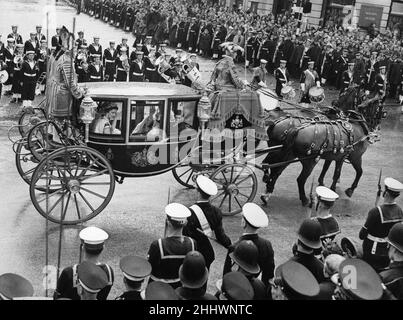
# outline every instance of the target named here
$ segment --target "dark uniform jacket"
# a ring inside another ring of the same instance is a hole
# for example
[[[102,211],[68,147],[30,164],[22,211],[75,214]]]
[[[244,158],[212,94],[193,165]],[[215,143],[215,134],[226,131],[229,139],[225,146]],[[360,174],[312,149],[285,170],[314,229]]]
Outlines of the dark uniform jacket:
[[[54,296],[55,299],[60,298],[68,298],[72,300],[80,300],[80,297],[77,292],[77,285],[78,281],[77,274],[77,264],[63,269],[57,282],[57,287]],[[108,280],[108,285],[100,291],[97,295],[97,300],[106,300],[108,296],[114,281],[114,273],[111,267],[105,264],[98,264],[105,272],[107,276]]]
[[[145,61],[143,60],[142,59],[141,63],[136,60],[131,63],[129,77],[129,81],[139,82],[143,82],[144,80],[145,65]]]
[[[386,85],[387,81],[387,77],[386,73],[383,77],[380,73],[375,76],[374,81],[373,87],[373,91],[378,93],[379,95],[383,96],[385,93]]]
[[[199,32],[199,27],[197,23],[195,23],[191,25],[188,32],[188,45],[189,51],[195,51],[197,43],[197,40]]]
[[[275,88],[276,94],[280,97],[282,97],[281,92],[282,87],[283,89],[283,84],[286,84],[289,80],[290,82],[290,76],[287,69],[283,70],[285,71],[279,69],[278,67],[275,71],[276,85],[276,90]]]
[[[398,261],[400,262],[392,262],[389,266],[389,268],[384,271],[383,270],[380,274],[382,281],[395,297],[395,298],[399,300],[403,300],[403,261]]]
[[[347,70],[343,72],[342,77],[341,87],[341,91],[344,91],[352,84],[354,76],[354,73],[352,73],[350,74]]]
[[[319,217],[314,217],[313,219],[319,222],[321,226],[322,232],[320,238],[323,242],[324,241],[328,239],[333,240],[337,234],[340,234],[340,229],[337,221],[334,217],[331,215],[325,218]]]
[[[254,291],[254,295],[253,300],[270,300],[272,299],[271,294],[271,288],[269,284],[270,291],[270,295],[268,292],[268,288],[260,279],[253,277],[248,276],[250,277],[247,277]]]
[[[214,295],[207,293],[206,292],[206,288],[204,287],[202,288],[192,289],[184,287],[180,287],[175,290],[180,300],[199,300],[204,301],[213,300],[217,300],[217,299]]]
[[[365,63],[362,59],[360,60],[355,61],[355,63],[353,71],[353,82],[360,85],[365,78],[367,76],[365,75],[366,71]]]
[[[103,81],[103,67],[100,63],[99,68],[98,70],[97,70],[94,64],[90,64],[88,68],[89,78],[90,81],[93,82],[99,82]]]
[[[322,262],[317,259],[313,254],[307,254],[297,251],[296,255],[290,259],[290,261],[294,261],[299,263],[306,267],[313,275],[319,283],[323,282],[324,280],[324,275],[323,270],[324,266]]]
[[[320,290],[318,297],[317,295],[317,300],[332,300],[332,297],[337,286],[329,279],[326,279],[326,280],[319,284]]]
[[[138,291],[129,291],[125,292],[121,295],[114,300],[142,300],[141,293]]]
[[[20,34],[16,33],[17,34],[11,33],[9,34],[8,34],[7,38],[14,38],[15,40],[15,44],[22,44],[23,42],[22,36]]]
[[[191,251],[197,250],[196,242],[191,238],[186,236],[176,237],[178,236],[161,238],[153,242],[150,247],[148,253],[148,259],[152,267],[152,271],[150,281],[160,281],[168,283],[175,288],[182,286],[179,277],[179,269],[187,253]]]
[[[103,60],[103,64],[105,72],[105,77],[108,76],[108,81],[113,81],[114,76],[116,72],[116,67],[115,62],[118,56],[118,51],[119,50],[115,49],[112,54],[110,48],[108,48],[104,50]]]
[[[100,56],[101,62],[102,60],[102,46],[100,45],[99,44],[97,49],[94,45],[95,44],[91,44],[88,48],[88,51],[91,58],[93,58],[94,53],[95,54],[99,54]]]
[[[198,250],[204,257],[206,261],[206,265],[208,269],[215,258],[215,254],[212,246],[208,237],[201,231],[202,229],[200,222],[197,217],[193,209],[190,207],[191,215],[188,219],[188,224],[184,227],[183,234],[192,238],[196,241],[198,246]],[[227,248],[231,245],[231,241],[224,231],[222,223],[222,215],[221,210],[212,205],[208,202],[197,202],[196,205],[200,207],[203,212],[212,231],[213,231],[218,243]]]
[[[38,65],[34,60],[33,67],[27,62],[29,61],[25,61],[22,63],[21,72],[22,80],[23,84],[22,89],[22,97],[21,95],[22,100],[29,100],[33,101],[35,97],[36,82],[39,76],[39,69]]]
[[[275,267],[274,258],[274,252],[270,241],[265,239],[261,237],[257,234],[245,234],[240,237],[238,241],[229,247],[226,259],[225,261],[223,275],[231,271],[231,259],[229,255],[235,248],[240,241],[245,240],[250,240],[257,246],[259,254],[258,261],[261,271],[261,278],[265,286],[268,287],[270,278],[271,280],[274,276],[274,271]]]

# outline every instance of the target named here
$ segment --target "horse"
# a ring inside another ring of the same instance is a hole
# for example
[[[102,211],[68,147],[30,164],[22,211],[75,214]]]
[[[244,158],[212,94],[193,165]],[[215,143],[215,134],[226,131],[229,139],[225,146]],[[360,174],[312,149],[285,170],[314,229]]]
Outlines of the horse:
[[[274,123],[268,128],[268,132],[270,139],[268,143],[269,147],[277,144],[282,144],[283,148],[277,152],[269,153],[263,161],[264,164],[271,165],[277,165],[270,169],[270,174],[266,176],[265,180],[266,184],[266,194],[261,195],[261,199],[266,205],[268,199],[273,192],[276,181],[286,167],[292,162],[296,160],[302,163],[302,170],[297,179],[300,200],[304,206],[309,202],[306,196],[304,187],[307,180],[316,165],[320,159],[325,159],[325,164],[318,182],[323,185],[323,178],[332,161],[336,162],[331,189],[335,190],[337,182],[340,176],[342,166],[345,161],[349,160],[356,172],[356,176],[352,185],[345,191],[348,196],[351,197],[362,175],[362,157],[367,149],[369,143],[368,138],[370,130],[365,120],[362,115],[354,111],[349,111],[347,119],[331,120],[314,120],[309,122],[305,122],[298,126],[289,126],[286,132],[282,131],[277,128],[278,124]]]

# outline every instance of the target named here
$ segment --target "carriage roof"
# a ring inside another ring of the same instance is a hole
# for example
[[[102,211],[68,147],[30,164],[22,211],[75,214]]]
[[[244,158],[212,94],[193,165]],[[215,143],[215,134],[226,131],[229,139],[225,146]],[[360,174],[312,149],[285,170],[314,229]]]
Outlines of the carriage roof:
[[[198,98],[202,96],[195,90],[183,85],[174,85],[166,83],[136,82],[92,82],[80,84],[88,88],[88,92],[91,97],[134,97],[138,98],[145,97],[178,98]]]

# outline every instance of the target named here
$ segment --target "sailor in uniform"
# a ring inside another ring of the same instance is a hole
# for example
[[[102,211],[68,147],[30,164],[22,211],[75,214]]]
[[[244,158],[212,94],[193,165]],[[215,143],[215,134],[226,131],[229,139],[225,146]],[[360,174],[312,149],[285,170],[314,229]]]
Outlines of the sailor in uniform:
[[[171,203],[165,207],[166,220],[165,227],[165,236],[151,243],[148,253],[148,259],[152,266],[151,281],[160,281],[169,284],[175,289],[181,286],[179,275],[179,269],[182,264],[185,257],[188,252],[196,250],[196,241],[182,234],[183,228],[191,214],[188,208],[181,204],[175,203]]]
[[[118,52],[119,52],[117,57],[115,61],[116,69],[116,81],[119,82],[126,82],[127,80],[127,74],[130,68],[126,68],[126,65],[129,65],[127,52],[127,48],[123,45]]]
[[[21,67],[22,83],[22,94],[21,98],[23,103],[23,108],[32,108],[32,103],[35,97],[35,93],[37,81],[39,77],[39,67],[37,63],[34,59],[35,55],[35,51],[31,49],[26,52],[27,60],[23,62]]]
[[[84,261],[77,266],[77,292],[80,300],[102,300],[99,296],[100,292],[108,286],[108,280],[107,276],[102,268],[98,265],[92,262],[88,261]]]
[[[374,208],[369,211],[365,224],[360,230],[359,237],[363,242],[363,259],[369,263],[373,268],[379,271],[385,268],[389,265],[387,236],[389,232],[394,225],[403,221],[403,212],[399,205],[396,204],[396,199],[403,190],[403,184],[395,179],[389,177],[384,180],[385,188],[383,195],[384,200],[383,204]]]
[[[79,50],[80,49],[81,49],[83,44],[88,42],[86,40],[84,37],[84,33],[83,31],[79,31],[78,34],[78,39],[76,39],[75,44]]]
[[[46,36],[43,34],[42,33],[42,27],[41,25],[37,25],[36,28],[35,40],[37,44],[37,47],[39,47],[42,40],[46,40]]]
[[[21,66],[22,68],[24,45],[19,43],[16,46],[16,51],[14,54],[13,61],[13,69],[12,86],[11,90],[13,94],[12,97],[11,103],[18,103],[20,99],[21,101],[22,88],[22,84],[21,86],[22,81]],[[17,64],[14,60],[18,60]]]
[[[318,201],[316,212],[316,216],[311,218],[320,223],[322,231],[320,238],[324,247],[329,241],[331,242],[334,240],[335,236],[341,232],[337,221],[331,213],[330,210],[333,206],[335,202],[339,197],[337,193],[326,187],[322,186],[318,186],[316,189],[316,193]]]
[[[30,281],[23,277],[17,274],[13,273],[5,273],[0,276],[0,300],[11,300],[15,298],[26,297],[32,297],[34,293],[34,289]]]
[[[348,69],[342,73],[342,80],[340,94],[347,90],[347,89],[353,82],[354,73],[353,72],[355,63],[353,62],[349,62],[348,65]]]
[[[215,183],[210,179],[203,175],[199,175],[196,180],[196,184],[200,200],[190,207],[191,215],[188,219],[187,223],[183,230],[183,234],[192,238],[198,243],[198,251],[202,253],[206,261],[206,265],[208,269],[215,258],[214,250],[209,239],[213,239],[223,246],[227,249],[231,244],[231,240],[225,233],[222,222],[222,214],[220,209],[210,204],[209,199],[218,193],[218,189]]]
[[[379,68],[379,73],[375,76],[374,80],[374,84],[373,89],[376,93],[378,93],[381,98],[383,104],[386,98],[386,88],[387,82],[386,65],[381,65]]]
[[[129,46],[127,43],[128,39],[127,37],[123,37],[122,39],[122,43],[120,43],[117,47],[118,55],[119,57],[122,53],[122,51],[125,51],[125,54],[130,55],[130,51]],[[122,50],[124,48],[127,50]]]
[[[97,294],[97,300],[106,300],[114,281],[114,273],[111,267],[107,264],[103,263],[99,263],[100,256],[104,248],[104,244],[109,236],[105,231],[99,228],[91,226],[84,229],[78,234],[82,242],[80,248],[84,253],[84,257],[83,261],[86,262],[97,265],[102,270],[106,280],[106,283]],[[80,300],[80,296],[78,290],[80,276],[78,275],[80,263],[75,265],[67,267],[63,269],[57,282],[57,287],[54,296],[55,299],[62,298],[68,298],[72,300]]]
[[[317,73],[314,69],[314,66],[315,62],[313,61],[309,61],[308,64],[308,69],[307,69],[301,74],[300,83],[302,94],[301,100],[300,103],[309,103],[311,102],[309,96],[309,89],[315,86],[320,87],[320,81],[319,77]]]
[[[115,47],[115,41],[111,41],[109,42],[110,46],[104,50],[103,60],[103,64],[105,72],[105,76],[104,76],[106,81],[113,82],[114,80],[115,75],[116,71],[116,67],[115,63],[118,56],[118,52],[116,48]]]
[[[258,230],[268,226],[268,218],[264,210],[255,203],[246,203],[242,208],[242,220],[241,225],[243,229],[243,233],[237,242],[229,247],[224,266],[223,275],[231,271],[231,260],[230,253],[233,252],[238,243],[244,240],[250,240],[258,247],[258,264],[262,273],[261,278],[265,286],[269,288],[269,280],[273,278],[275,266],[274,261],[274,253],[272,245],[270,241],[263,238],[258,235]]]
[[[29,50],[37,50],[39,48],[38,43],[36,40],[36,33],[32,32],[30,34],[30,39],[25,42],[24,47],[24,53],[27,54],[25,53]]]
[[[23,42],[22,36],[18,33],[18,27],[17,25],[13,25],[12,27],[11,25],[12,30],[12,34],[11,32],[7,37],[8,38],[14,38],[15,44],[22,44]]]
[[[152,268],[150,263],[144,258],[137,256],[125,256],[120,261],[120,268],[123,274],[123,280],[126,290],[123,294],[116,298],[116,300],[143,300],[141,294],[145,289],[148,279],[151,273]]]
[[[389,232],[387,239],[389,246],[388,253],[390,261],[388,268],[380,273],[382,281],[389,291],[393,294],[395,298],[399,300],[403,300],[403,223],[398,223],[393,226]]]
[[[149,55],[144,58],[145,68],[145,72],[144,70],[146,82],[147,81],[152,82],[158,82],[159,78],[159,75],[157,71],[157,67],[155,66],[153,62],[155,57],[155,47],[151,47],[149,53]]]
[[[285,60],[280,60],[280,64],[278,68],[275,70],[276,86],[275,91],[278,96],[282,98],[283,97],[281,93],[282,88],[285,86],[290,84],[290,76],[287,69],[286,68],[287,61]]]
[[[102,60],[102,45],[99,44],[99,36],[95,36],[94,39],[94,43],[90,44],[89,48],[88,46],[88,51],[90,55],[90,61],[93,62],[94,60],[95,55],[99,55]]]
[[[255,88],[255,87],[259,88],[260,87],[267,87],[266,81],[267,75],[266,64],[267,66],[267,60],[263,59],[261,59],[260,62],[260,66],[253,68],[253,76],[251,84],[251,86]]]
[[[11,37],[7,37],[7,45],[4,49],[3,53],[4,57],[4,61],[6,65],[6,69],[4,69],[8,72],[9,76],[8,80],[7,80],[4,84],[5,95],[8,95],[12,93],[11,89],[12,85],[12,81],[14,74],[14,64],[13,62],[15,50],[16,50],[15,45],[15,39]]]
[[[98,54],[94,54],[92,55],[93,59],[93,62],[89,65],[88,69],[89,77],[90,82],[102,82],[103,80],[103,67],[100,60],[101,56]]]
[[[206,287],[208,279],[209,273],[203,256],[200,252],[196,251],[192,251],[187,253],[184,259],[183,263],[179,269],[179,277],[182,285],[175,290],[178,295],[180,300],[199,300],[203,301],[208,300],[217,300],[216,297],[206,292]]]
[[[136,51],[136,60],[132,61],[130,66],[129,77],[129,81],[132,82],[143,82],[144,80],[145,65],[143,57],[144,55],[143,51]]]
[[[273,291],[273,300],[312,300],[316,298],[320,291],[319,283],[318,282],[313,275],[306,267],[299,263],[294,261],[288,261],[276,268],[276,277],[272,291]]]

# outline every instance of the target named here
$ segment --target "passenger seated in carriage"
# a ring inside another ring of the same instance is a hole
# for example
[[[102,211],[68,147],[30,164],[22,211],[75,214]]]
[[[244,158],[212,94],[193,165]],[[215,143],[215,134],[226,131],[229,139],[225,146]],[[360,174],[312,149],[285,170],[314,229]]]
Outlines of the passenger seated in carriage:
[[[116,124],[118,108],[117,104],[113,103],[108,103],[105,105],[100,104],[98,107],[98,117],[94,120],[93,125],[92,132],[99,134],[116,135],[120,135],[121,131],[116,128]]]

